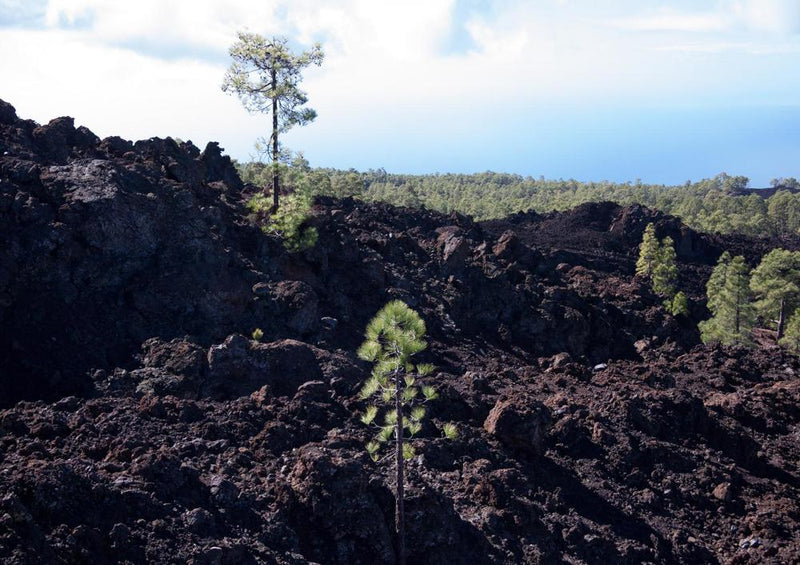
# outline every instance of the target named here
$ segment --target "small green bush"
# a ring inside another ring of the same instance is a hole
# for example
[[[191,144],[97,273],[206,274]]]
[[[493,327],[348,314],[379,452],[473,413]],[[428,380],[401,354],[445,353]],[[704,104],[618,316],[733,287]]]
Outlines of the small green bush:
[[[282,237],[286,249],[291,252],[298,252],[309,249],[315,245],[318,239],[318,231],[314,227],[305,225],[311,214],[312,197],[304,192],[295,192],[283,198],[280,208],[270,215],[266,216],[272,205],[270,199],[265,195],[260,193],[252,197],[246,206],[257,215],[267,217],[266,222],[261,228],[266,233],[274,233]]]
[[[689,302],[687,297],[684,292],[680,291],[673,297],[672,301],[668,301],[668,309],[673,316],[683,315],[689,317]]]

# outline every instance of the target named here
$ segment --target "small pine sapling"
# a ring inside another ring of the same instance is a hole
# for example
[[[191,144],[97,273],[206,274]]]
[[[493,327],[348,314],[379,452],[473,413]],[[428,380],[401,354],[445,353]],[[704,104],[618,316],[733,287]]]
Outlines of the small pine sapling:
[[[645,229],[640,247],[640,253],[636,265],[636,274],[647,277],[651,276],[658,259],[659,251],[659,242],[656,235],[655,227],[653,223],[649,223]]]
[[[676,286],[678,275],[678,269],[676,263],[676,255],[672,238],[668,236],[662,240],[658,251],[656,263],[652,270],[651,279],[651,283],[653,292],[664,297],[664,306],[671,309],[671,304],[676,292]]]
[[[365,425],[374,426],[376,433],[373,439],[366,444],[366,450],[374,461],[378,461],[381,447],[394,440],[394,452],[396,467],[396,529],[398,538],[398,563],[405,565],[404,466],[404,461],[413,458],[416,453],[409,441],[420,432],[427,413],[426,403],[438,397],[435,387],[420,383],[435,370],[432,364],[413,364],[410,359],[428,346],[424,339],[426,330],[424,322],[417,312],[401,301],[395,300],[388,303],[381,309],[367,326],[364,343],[358,349],[359,358],[375,363],[371,375],[360,391],[361,400],[373,400],[360,419]],[[444,424],[443,435],[450,439],[457,437],[457,432],[454,424]]]
[[[670,304],[669,312],[674,316],[681,315],[685,317],[689,317],[689,303],[688,298],[683,291],[679,291],[674,297]]]

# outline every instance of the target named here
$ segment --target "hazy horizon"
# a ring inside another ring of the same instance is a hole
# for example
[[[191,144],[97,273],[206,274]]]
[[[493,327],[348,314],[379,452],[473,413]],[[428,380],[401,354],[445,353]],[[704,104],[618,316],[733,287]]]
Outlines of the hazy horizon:
[[[109,2],[101,0],[0,0],[0,72],[5,78],[0,97],[14,105],[19,115],[42,123],[68,114],[100,136],[116,135],[135,140],[156,136],[189,139],[201,147],[213,139],[238,161],[249,161],[255,139],[267,132],[269,116],[247,114],[236,99],[221,92],[220,86],[237,29],[288,36],[297,50],[321,40],[327,55],[322,67],[307,69],[302,87],[320,116],[309,126],[294,129],[282,138],[287,147],[302,152],[314,167],[377,169],[406,174],[504,172],[534,177],[676,185],[725,173],[749,176],[753,187],[766,187],[774,177],[800,177],[800,56],[800,3],[789,0],[720,0],[712,2],[617,0],[600,7],[587,0],[520,0],[330,1],[294,0],[167,3],[151,0]]]

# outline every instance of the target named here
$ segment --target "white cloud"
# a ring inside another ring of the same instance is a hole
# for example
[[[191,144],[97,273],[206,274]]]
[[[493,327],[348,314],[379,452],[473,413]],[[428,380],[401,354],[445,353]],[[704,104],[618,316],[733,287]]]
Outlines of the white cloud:
[[[656,14],[611,20],[609,23],[613,26],[634,31],[667,31],[690,32],[711,32],[725,30],[730,26],[730,16],[719,13],[684,13],[668,9],[661,9]]]
[[[800,33],[800,3],[796,0],[742,0],[734,3],[733,10],[743,21],[745,25],[753,29],[772,33],[789,34]]]
[[[127,49],[109,48],[100,49],[67,31],[29,32],[5,29],[0,35],[3,47],[0,57],[0,69],[17,79],[4,82],[2,96],[16,107],[18,115],[45,123],[56,116],[69,115],[75,117],[77,124],[85,125],[101,136],[118,135],[131,139],[173,136],[192,140],[201,147],[208,141],[229,138],[231,131],[251,128],[250,119],[239,111],[237,101],[219,92],[220,68],[198,61],[162,61],[139,55]],[[244,151],[252,142],[247,139],[247,145],[227,148]]]
[[[717,3],[716,9],[702,11],[662,7],[651,13],[640,13],[636,15],[607,20],[610,25],[631,31],[662,31],[666,32],[717,33],[721,32],[740,33],[746,31],[765,32],[785,35],[800,32],[800,3],[796,0],[725,0]]]
[[[692,53],[717,54],[730,54],[735,53],[747,55],[761,56],[770,55],[787,55],[800,53],[800,44],[762,43],[729,41],[731,42],[719,42],[689,43],[665,45],[653,48],[654,51]]]
[[[523,27],[518,29],[497,29],[489,22],[478,20],[473,20],[465,24],[477,47],[478,52],[493,58],[512,60],[519,59],[529,44],[529,31]]]
[[[780,0],[724,0],[716,11],[645,10],[638,7],[634,18],[586,0],[539,2],[504,0],[487,11],[470,14],[468,22],[454,22],[455,0],[332,0],[227,0],[136,0],[51,0],[46,10],[49,31],[0,30],[0,76],[6,77],[0,95],[16,105],[21,115],[43,121],[67,113],[100,134],[137,138],[172,135],[202,143],[215,138],[235,156],[246,158],[254,139],[263,134],[268,119],[247,114],[235,99],[220,92],[227,50],[239,28],[265,34],[287,34],[303,45],[322,39],[327,56],[323,67],[307,69],[303,86],[320,116],[313,125],[291,132],[287,140],[314,160],[314,147],[346,145],[345,139],[353,140],[352,153],[358,153],[358,143],[380,144],[389,135],[406,141],[450,132],[489,131],[496,121],[553,107],[708,102],[752,99],[751,92],[766,72],[754,57],[771,54],[778,79],[761,88],[759,96],[772,100],[794,100],[798,84],[797,41],[772,35],[791,29],[800,8]],[[458,54],[443,54],[442,47],[457,25],[465,25],[474,47]],[[181,57],[167,56],[177,47]],[[731,86],[732,68],[738,77]]]
[[[49,0],[45,20],[50,27],[56,28],[63,24],[73,24],[89,21],[91,26],[86,32],[96,39],[117,44],[131,41],[176,44],[180,43],[224,50],[235,38],[235,31],[246,26],[259,33],[276,33],[279,28],[279,21],[275,14],[277,4],[273,2],[254,2],[246,0],[229,0],[222,2],[211,0],[151,0],[121,1],[95,0]]]

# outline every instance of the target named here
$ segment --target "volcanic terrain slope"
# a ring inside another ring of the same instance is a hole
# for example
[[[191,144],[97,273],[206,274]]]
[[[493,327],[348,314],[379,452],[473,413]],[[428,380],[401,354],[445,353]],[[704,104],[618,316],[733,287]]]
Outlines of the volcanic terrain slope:
[[[742,253],[754,264],[770,243],[701,235],[649,209],[602,203],[542,216],[530,212],[479,225],[467,217],[344,200],[318,199],[311,222],[319,231],[319,243],[309,251],[291,255],[249,220],[244,203],[254,188],[242,185],[230,160],[212,143],[201,152],[191,144],[157,138],[133,143],[117,138],[101,139],[64,117],[43,126],[17,118],[13,106],[0,102],[0,557],[2,563],[394,564],[393,470],[389,460],[373,464],[363,448],[371,433],[359,421],[358,390],[371,369],[354,355],[370,317],[391,298],[407,301],[427,322],[430,347],[417,357],[438,367],[432,379],[439,391],[408,472],[407,509],[409,564],[540,563],[797,563],[800,559],[800,361],[773,347],[750,350],[701,346],[695,325],[706,313],[702,299],[705,281],[723,248]],[[676,240],[682,287],[693,300],[691,318],[669,316],[634,272],[637,245],[648,221]],[[459,439],[443,440],[440,427],[449,420],[457,424]],[[260,343],[248,338],[256,327],[265,333]]]

